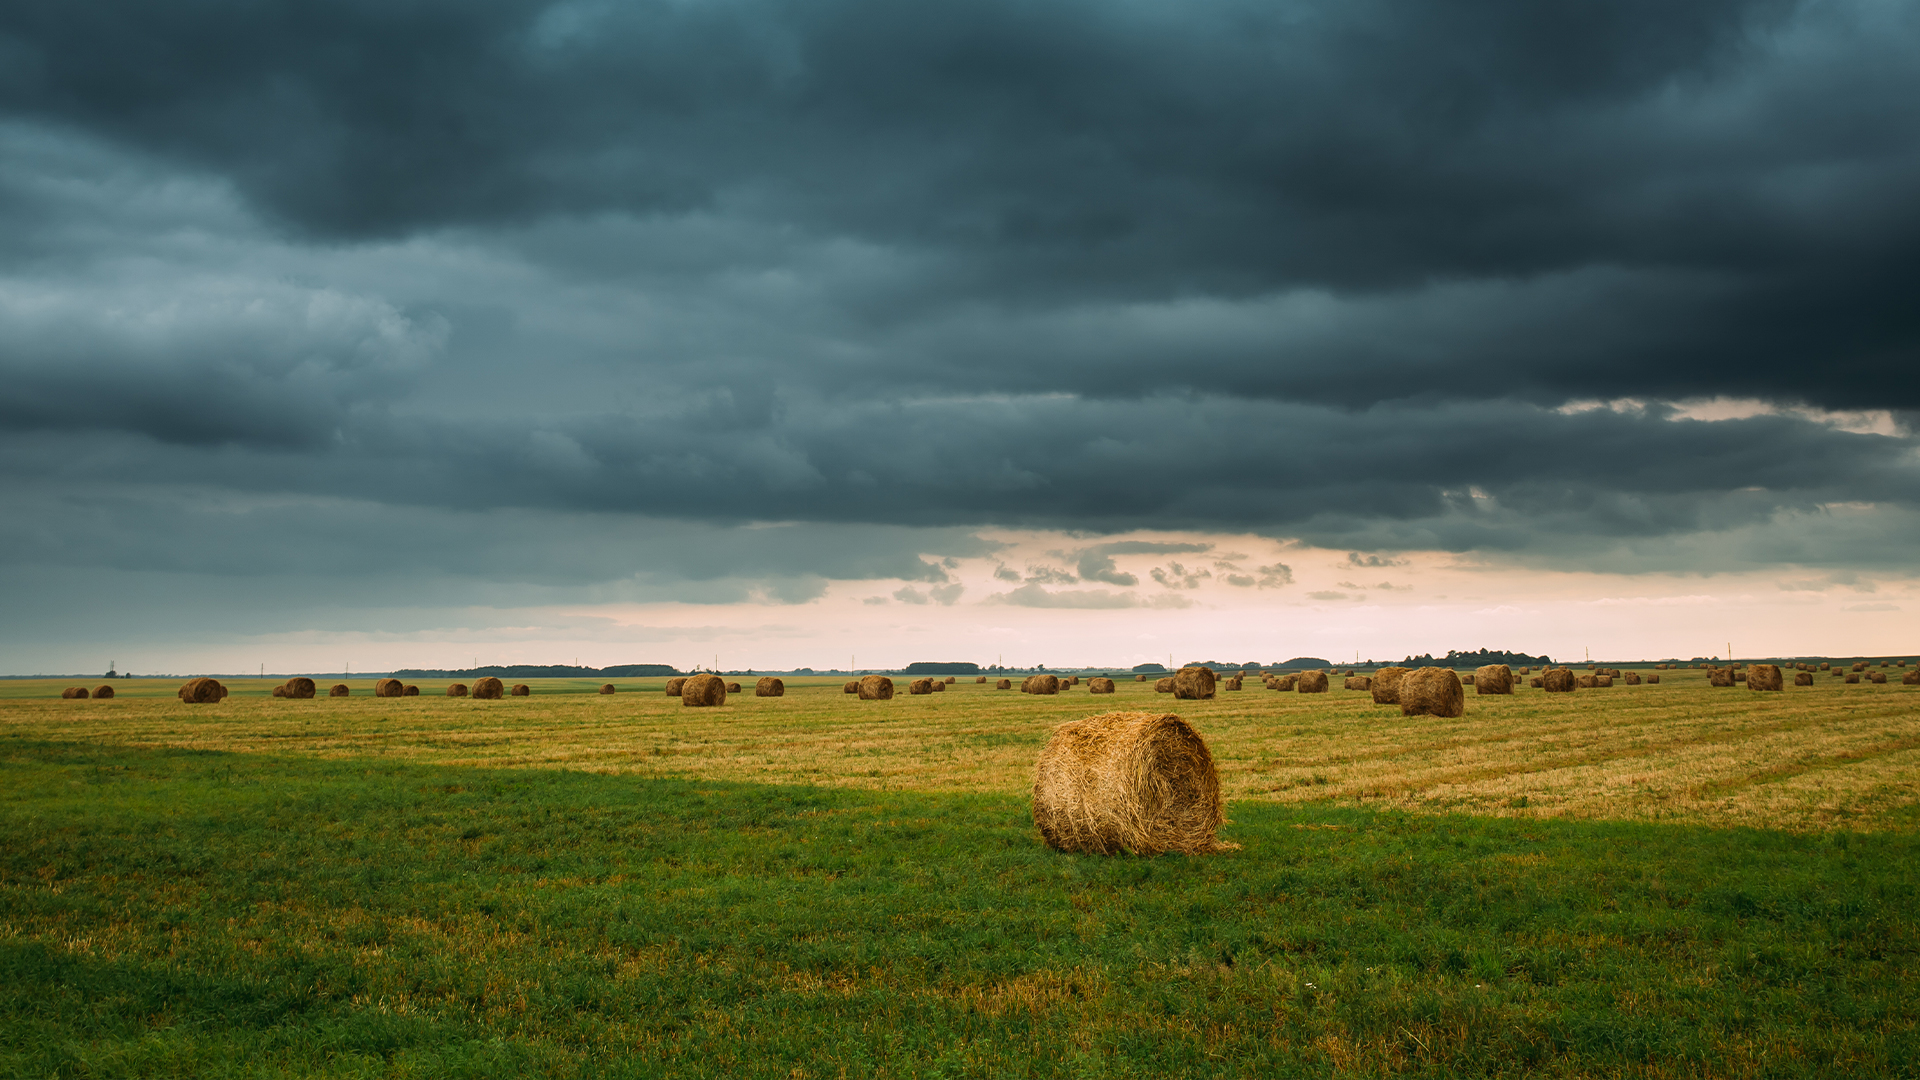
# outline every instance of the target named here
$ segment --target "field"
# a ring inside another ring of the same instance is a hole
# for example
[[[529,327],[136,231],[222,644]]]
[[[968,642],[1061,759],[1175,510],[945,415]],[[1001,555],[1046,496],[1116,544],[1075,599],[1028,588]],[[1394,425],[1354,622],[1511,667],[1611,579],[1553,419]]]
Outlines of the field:
[[[1663,672],[1664,685],[1470,698],[1463,719],[1404,718],[1352,691],[1309,696],[1252,689],[1179,704],[1134,682],[1112,697],[1035,698],[963,682],[938,695],[859,703],[826,681],[692,711],[639,679],[604,697],[582,684],[536,682],[529,700],[373,699],[363,680],[349,699],[275,700],[246,679],[221,706],[182,706],[171,682],[123,683],[115,701],[58,701],[59,683],[0,682],[0,1075],[1105,1076],[1433,1075],[1730,1076],[1920,1075],[1920,695],[1892,683],[1710,690],[1699,672]],[[1024,792],[1049,725],[1101,709],[1176,710],[1205,734],[1220,764],[1236,852],[1204,858],[1098,858],[1048,853],[1032,828]]]

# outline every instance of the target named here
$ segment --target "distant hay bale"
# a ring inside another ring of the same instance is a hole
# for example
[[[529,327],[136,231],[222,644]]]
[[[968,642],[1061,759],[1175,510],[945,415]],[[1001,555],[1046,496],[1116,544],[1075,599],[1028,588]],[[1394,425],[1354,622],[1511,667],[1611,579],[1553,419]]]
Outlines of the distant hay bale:
[[[413,684],[408,684],[403,690],[403,696],[411,697],[418,696],[420,692],[418,686]]]
[[[685,677],[674,677],[668,679],[665,685],[664,691],[666,695],[677,697],[681,695],[686,679]]]
[[[1399,666],[1386,666],[1378,669],[1371,678],[1369,688],[1374,704],[1398,704],[1398,687],[1410,669]]]
[[[766,676],[759,679],[756,684],[755,697],[782,697],[784,693],[784,681],[776,677]]]
[[[115,697],[115,688],[109,684],[103,684],[96,687],[92,693],[92,698],[96,700],[103,699],[111,699]]]
[[[312,679],[305,677],[292,677],[285,682],[286,697],[290,699],[310,699],[316,696],[317,689],[316,684]]]
[[[1089,694],[1111,694],[1115,692],[1115,683],[1111,678],[1103,677],[1096,677],[1089,680]]]
[[[1012,683],[1010,679],[1003,678],[996,681],[995,688],[998,690],[1008,690],[1012,688]]]
[[[446,696],[451,697],[467,697],[469,693],[469,687],[465,684],[456,682],[449,685],[446,690]]]
[[[1399,690],[1399,702],[1403,716],[1429,715],[1444,718],[1456,718],[1463,715],[1465,698],[1463,685],[1454,671],[1449,668],[1427,666],[1412,672],[1403,678]]]
[[[932,686],[933,693],[941,693],[945,691],[948,683],[940,680],[935,680]]]
[[[1661,676],[1657,674],[1650,674],[1645,677],[1645,682],[1649,684],[1659,684],[1661,680]]]
[[[681,700],[683,707],[715,707],[724,706],[728,692],[727,683],[719,676],[709,673],[699,673],[687,678],[682,688]]]
[[[1529,679],[1529,687],[1535,689],[1542,689],[1544,681],[1543,677],[1536,676]]]
[[[1511,695],[1513,691],[1514,676],[1510,666],[1503,664],[1493,664],[1479,667],[1474,674],[1473,683],[1477,695]]]
[[[1104,854],[1204,854],[1235,848],[1216,839],[1225,818],[1216,767],[1203,738],[1178,716],[1138,712],[1100,714],[1057,726],[1038,757],[1033,792],[1033,818],[1046,843],[1055,850]]]
[[[857,694],[859,687],[859,680],[849,680],[843,684],[843,694]]]
[[[1902,685],[1913,685],[1920,686],[1920,669],[1916,669],[1903,675],[1901,681]]]
[[[953,676],[947,676],[944,680],[944,684],[952,685],[956,683],[956,678]],[[1077,682],[1077,677],[1074,681]]]
[[[473,684],[471,696],[477,699],[490,700],[499,700],[504,697],[505,689],[501,680],[496,677],[482,677]]]
[[[1057,695],[1060,687],[1060,680],[1056,675],[1042,673],[1029,676],[1023,683],[1022,690],[1026,693],[1040,695]]]
[[[347,684],[342,683],[340,684],[334,684],[329,691],[329,696],[335,698],[346,697],[350,696],[351,691]]]
[[[988,678],[983,675],[976,678],[976,684],[987,684]]]
[[[397,679],[388,678],[377,681],[374,690],[374,696],[380,698],[399,697],[403,695],[404,685]]]
[[[225,687],[216,680],[202,677],[192,679],[183,684],[178,693],[181,701],[191,704],[219,703],[227,694]]]
[[[1590,673],[1580,673],[1576,675],[1576,681],[1578,686],[1583,689],[1596,687],[1596,676]]]
[[[89,697],[89,693],[85,687],[67,687],[62,690],[61,697],[63,700],[86,699]]]
[[[1236,676],[1223,680],[1221,685],[1224,690],[1231,691],[1238,691],[1242,690],[1243,684],[1243,676]]]
[[[1463,684],[1464,685],[1469,686],[1474,685],[1476,676],[1472,673],[1463,676],[1459,676]]]
[[[1714,667],[1708,670],[1708,684],[1713,687],[1731,687],[1733,683],[1733,671],[1729,668],[1725,669]]]
[[[1366,676],[1349,676],[1344,679],[1343,688],[1347,690],[1370,691],[1370,678]]]
[[[742,686],[738,681],[725,683],[725,688],[728,693],[737,693],[741,692]]]
[[[1270,690],[1289,692],[1293,692],[1296,688],[1298,676],[1290,674],[1277,677],[1269,686]]]
[[[859,700],[890,700],[894,695],[894,685],[889,677],[877,675],[867,675],[859,680],[856,689]]]
[[[1173,693],[1176,699],[1189,700],[1203,700],[1212,699],[1216,692],[1216,676],[1210,669],[1200,666],[1190,666],[1180,669],[1173,677]]]
[[[616,688],[614,684],[608,683],[600,686],[597,693],[601,695],[611,695],[616,693]]]
[[[1862,672],[1866,670],[1868,665],[1865,661],[1853,663],[1851,670],[1854,672]]]
[[[1166,693],[1171,694],[1174,690],[1174,679],[1170,676],[1155,680],[1154,688],[1156,693]]]
[[[1794,678],[1793,685],[1798,686],[1812,686],[1815,680],[1812,674],[1803,671],[1795,673]]]
[[[1295,686],[1296,692],[1305,693],[1324,693],[1328,691],[1329,685],[1329,680],[1326,672],[1316,669],[1299,672]]]
[[[523,697],[530,696],[530,687],[526,684],[514,684],[509,691],[509,696]]]
[[[1831,669],[1831,664],[1828,662],[1821,662],[1818,666],[1819,670],[1826,671]]]
[[[1844,674],[1843,682],[1847,684],[1858,684],[1860,681],[1859,673],[1848,672]]]
[[[1771,664],[1754,664],[1748,669],[1746,682],[1749,688],[1758,691],[1782,691],[1784,687],[1782,671],[1779,666]]]
[[[1136,674],[1135,681],[1139,682],[1143,682],[1147,681],[1147,675],[1143,674]]]
[[[1630,686],[1635,685],[1639,685],[1642,681],[1642,676],[1636,672],[1628,672],[1624,677],[1625,684]]]
[[[909,690],[910,695],[930,695],[933,691],[933,684],[931,678],[921,678],[910,681]]]
[[[287,689],[285,685],[279,685],[272,688],[271,693],[271,697],[284,699],[287,695]]]
[[[1547,668],[1543,675],[1542,689],[1548,692],[1565,693],[1575,691],[1578,684],[1572,671],[1566,668]]]
[[[1869,678],[1870,682],[1877,684],[1885,684],[1887,680],[1887,675],[1883,672],[1875,671],[1870,673]]]
[[[1609,675],[1596,675],[1594,678],[1594,685],[1599,688],[1610,688],[1613,684],[1613,676]]]

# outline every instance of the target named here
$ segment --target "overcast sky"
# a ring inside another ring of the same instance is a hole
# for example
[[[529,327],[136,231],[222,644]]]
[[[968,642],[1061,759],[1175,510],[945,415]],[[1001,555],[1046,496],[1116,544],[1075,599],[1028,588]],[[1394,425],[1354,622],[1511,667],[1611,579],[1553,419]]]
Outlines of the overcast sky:
[[[0,671],[331,669],[502,662],[706,662],[763,667],[955,659],[1105,663],[1497,648],[1616,656],[1788,653],[1913,651],[1920,530],[1920,6],[1906,2],[1033,2],[670,2],[15,0],[0,8]]]

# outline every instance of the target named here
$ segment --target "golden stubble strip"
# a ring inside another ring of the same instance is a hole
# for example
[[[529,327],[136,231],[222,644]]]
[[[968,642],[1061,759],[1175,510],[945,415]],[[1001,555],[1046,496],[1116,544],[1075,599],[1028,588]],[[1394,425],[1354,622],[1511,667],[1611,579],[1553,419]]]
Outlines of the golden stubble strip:
[[[1920,747],[1920,688],[1829,683],[1777,693],[1706,687],[1703,676],[1666,672],[1664,684],[1549,695],[1528,688],[1508,697],[1470,695],[1462,718],[1403,717],[1362,693],[1222,692],[1212,701],[1176,701],[1145,684],[1121,682],[1115,695],[1031,696],[963,682],[940,694],[864,703],[841,693],[838,681],[789,680],[785,698],[733,695],[721,709],[686,709],[651,685],[610,695],[556,693],[560,686],[536,683],[532,698],[485,702],[441,697],[373,699],[362,689],[350,699],[275,700],[243,680],[221,705],[186,706],[167,696],[133,693],[105,702],[61,702],[54,684],[41,697],[18,685],[0,703],[0,731],[22,738],[507,768],[565,768],[592,772],[871,788],[1026,793],[1037,755],[1053,725],[1099,712],[1142,708],[1179,713],[1207,738],[1229,800],[1333,802],[1509,815],[1676,820],[1800,829],[1892,827],[1889,816],[1920,801],[1914,754]]]

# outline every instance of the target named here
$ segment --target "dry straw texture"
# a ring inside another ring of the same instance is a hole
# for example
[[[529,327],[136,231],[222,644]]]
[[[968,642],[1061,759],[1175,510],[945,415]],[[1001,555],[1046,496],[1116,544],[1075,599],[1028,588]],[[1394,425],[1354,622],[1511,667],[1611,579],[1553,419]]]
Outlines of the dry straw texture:
[[[933,691],[933,681],[929,678],[921,678],[910,681],[909,690],[910,695],[930,695]]]
[[[1566,668],[1548,668],[1543,675],[1542,689],[1548,692],[1562,693],[1575,691],[1577,684],[1573,672]]]
[[[115,697],[115,689],[112,685],[102,684],[94,689],[92,696],[95,699],[111,699]]]
[[[725,687],[728,693],[739,693],[742,689],[742,685],[736,681],[725,682]]]
[[[1594,688],[1597,684],[1597,676],[1590,673],[1581,673],[1576,676],[1576,682],[1579,687],[1585,689]]]
[[[1534,689],[1539,689],[1543,688],[1544,679],[1538,675],[1529,679],[1529,686]]]
[[[316,684],[311,678],[303,677],[294,677],[287,680],[284,685],[286,692],[285,697],[292,699],[310,699],[316,696],[317,689]]]
[[[1876,684],[1885,684],[1887,680],[1886,673],[1876,671],[1869,674],[1869,682]]]
[[[1920,685],[1920,670],[1916,670],[1903,675],[1901,680],[1903,685]]]
[[[335,684],[329,689],[329,697],[347,697],[351,695],[350,687],[346,684]]]
[[[86,699],[90,696],[85,687],[67,687],[62,690],[61,697],[63,700]]]
[[[1174,690],[1174,679],[1171,677],[1163,677],[1155,681],[1154,688],[1156,693],[1172,693]]]
[[[1189,666],[1181,669],[1173,677],[1173,692],[1176,699],[1191,700],[1205,700],[1214,698],[1216,690],[1216,676],[1209,668],[1198,666]]]
[[[1349,676],[1344,680],[1343,689],[1357,691],[1370,691],[1370,678],[1366,676]]]
[[[685,677],[674,677],[667,680],[665,686],[665,694],[669,696],[677,697],[681,695],[682,690],[686,681]]]
[[[451,683],[446,690],[446,696],[451,697],[464,697],[468,696],[469,690],[468,685],[461,683]]]
[[[1004,678],[997,681],[995,685],[996,689],[1001,690],[1008,690],[1012,688],[1012,681]]]
[[[1450,669],[1430,665],[1410,673],[1402,681],[1399,693],[1402,716],[1428,715],[1445,718],[1457,718],[1464,714],[1464,689],[1459,677]]]
[[[374,697],[379,698],[403,697],[404,686],[399,680],[388,678],[377,681],[374,690]]]
[[[1324,693],[1328,691],[1329,685],[1328,675],[1322,670],[1308,670],[1299,673],[1295,686],[1296,690],[1301,693]]]
[[[1784,687],[1782,671],[1779,666],[1771,664],[1754,664],[1748,670],[1747,684],[1750,689],[1761,691],[1782,691]]]
[[[956,677],[952,676],[949,676],[944,679],[944,683],[950,685],[956,683]],[[1074,681],[1077,683],[1077,676]]]
[[[1802,671],[1794,674],[1794,686],[1812,686],[1814,683],[1814,678],[1812,674],[1808,672]]]
[[[842,691],[845,694],[857,694],[859,687],[859,680],[849,680],[843,684]]]
[[[783,680],[776,677],[768,676],[759,678],[756,684],[755,697],[784,697],[785,689]]]
[[[418,697],[420,692],[418,685],[408,684],[403,691],[403,696],[412,697]]]
[[[976,684],[984,685],[988,682],[988,678],[985,675],[976,677]]]
[[[1474,685],[1476,676],[1473,674],[1469,674],[1464,676],[1460,676],[1463,685]]]
[[[714,707],[724,705],[728,691],[727,683],[719,677],[708,673],[702,673],[688,678],[683,686],[681,698],[684,707]]]
[[[1104,677],[1095,677],[1088,681],[1089,693],[1096,694],[1111,694],[1116,692],[1116,686],[1112,679]]]
[[[1504,664],[1485,665],[1477,669],[1473,682],[1477,695],[1510,695],[1514,688],[1514,676],[1509,666]]]
[[[218,703],[226,696],[226,690],[217,680],[202,677],[189,680],[183,684],[178,693],[180,700],[189,704]]]
[[[514,684],[509,691],[510,696],[516,696],[521,697],[530,696],[531,692],[530,687],[526,684]]]
[[[1636,672],[1628,672],[1624,677],[1625,685],[1637,685],[1641,684],[1642,678],[1640,674]]]
[[[1599,688],[1610,688],[1612,685],[1613,677],[1609,675],[1598,675],[1594,677],[1594,685]]]
[[[894,685],[889,677],[878,675],[867,675],[859,680],[856,689],[859,700],[890,700],[894,695]]]
[[[1144,674],[1136,674],[1135,679],[1136,682],[1143,682],[1147,681],[1147,676]]]
[[[1717,687],[1731,687],[1733,683],[1733,671],[1729,668],[1724,669],[1716,667],[1709,669],[1708,680],[1710,686]]]
[[[1235,847],[1216,840],[1225,817],[1216,767],[1203,738],[1178,716],[1119,711],[1057,725],[1038,759],[1033,788],[1033,817],[1045,841],[1056,850],[1108,854],[1210,853]]]
[[[285,685],[274,686],[271,692],[271,697],[276,698],[283,698],[287,697],[287,689]]]
[[[1861,681],[1858,673],[1849,672],[1844,675],[1843,682],[1847,684],[1857,684]]]
[[[602,695],[611,695],[616,692],[616,688],[613,683],[603,684],[597,692]]]
[[[948,684],[945,682],[936,680],[933,684],[932,687],[933,692],[938,693],[944,692]]]
[[[1036,674],[1029,677],[1023,681],[1022,691],[1029,694],[1046,695],[1056,695],[1059,691],[1060,681],[1057,676],[1050,674]]]
[[[1649,684],[1659,684],[1661,680],[1661,676],[1657,674],[1646,675],[1645,682]]]
[[[1290,692],[1294,691],[1297,683],[1297,675],[1290,675],[1276,677],[1269,685],[1271,690]]]
[[[499,700],[504,697],[505,689],[501,680],[496,677],[482,677],[473,684],[472,691],[472,698],[488,700]]]

